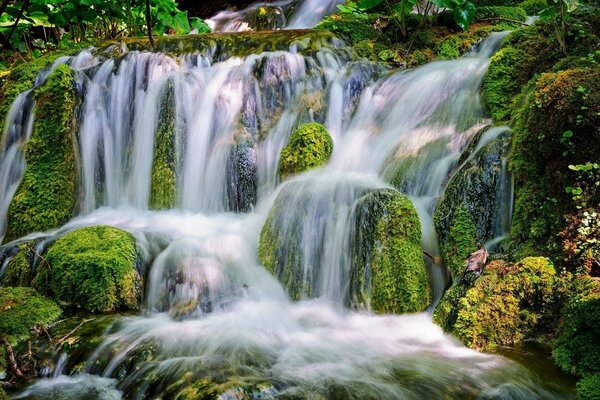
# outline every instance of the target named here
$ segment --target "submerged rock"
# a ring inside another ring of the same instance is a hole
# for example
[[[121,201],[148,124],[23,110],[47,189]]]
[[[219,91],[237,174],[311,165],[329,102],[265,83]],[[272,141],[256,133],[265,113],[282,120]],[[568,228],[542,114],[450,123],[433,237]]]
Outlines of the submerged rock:
[[[64,64],[55,69],[46,82],[35,91],[34,97],[36,101],[36,118],[31,139],[25,146],[25,157],[27,161],[27,167],[21,183],[8,209],[8,226],[6,236],[7,241],[13,240],[32,232],[49,230],[65,223],[73,214],[77,196],[76,160],[73,131],[75,127],[75,110],[79,101],[77,95],[73,79],[73,72]]]
[[[283,180],[292,175],[300,173],[326,164],[330,157],[333,150],[333,140],[324,125],[317,123],[307,123],[302,125],[292,133],[286,146],[282,149],[279,164],[279,176]]]
[[[91,312],[107,312],[119,309],[137,309],[140,303],[141,293],[141,277],[136,268],[136,250],[135,241],[132,235],[117,228],[106,226],[92,226],[67,233],[50,246],[44,257],[44,262],[40,265],[33,281],[33,285],[40,290],[49,294],[51,298],[68,306],[81,308]]]

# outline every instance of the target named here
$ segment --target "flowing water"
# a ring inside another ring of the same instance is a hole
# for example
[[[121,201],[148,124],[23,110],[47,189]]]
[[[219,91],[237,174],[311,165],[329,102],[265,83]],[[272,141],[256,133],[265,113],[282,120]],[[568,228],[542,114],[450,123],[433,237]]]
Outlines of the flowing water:
[[[467,147],[488,122],[479,98],[479,86],[490,57],[504,36],[497,33],[466,57],[453,61],[435,62],[414,70],[391,73],[374,64],[355,59],[338,40],[295,43],[289,49],[241,57],[219,57],[214,48],[180,56],[132,51],[115,61],[94,50],[66,60],[75,71],[83,99],[79,131],[81,214],[57,231],[29,237],[51,238],[80,227],[100,224],[116,226],[133,233],[147,278],[143,314],[122,318],[106,332],[102,344],[89,356],[83,373],[40,380],[17,398],[82,398],[93,392],[97,398],[167,398],[192,381],[219,383],[232,382],[234,387],[254,387],[254,397],[363,399],[400,398],[568,398],[570,393],[555,387],[508,359],[467,349],[432,323],[430,314],[373,315],[366,306],[349,302],[350,239],[357,202],[365,193],[390,186],[384,180],[395,164],[416,156],[420,159],[400,188],[413,199],[423,225],[423,247],[433,255],[439,254],[431,217],[437,200]],[[258,261],[257,250],[260,231],[274,206],[283,220],[279,234],[293,241],[303,261],[304,283],[315,289],[297,302],[290,301],[285,289]],[[334,140],[334,151],[328,165],[279,184],[277,176],[278,155],[294,128],[303,121],[325,122]],[[20,150],[31,134],[34,105],[24,106],[26,94],[16,100],[7,127],[20,126],[19,132],[5,136],[5,155],[19,142],[14,156],[3,155],[0,171],[3,204],[10,201],[25,166]],[[175,178],[175,196],[169,206],[154,207],[152,167],[161,128],[171,123],[173,135],[167,147]],[[428,266],[435,299],[439,299],[447,282],[444,269],[432,263]],[[64,356],[58,359],[58,372],[72,373]],[[494,134],[482,135],[476,149],[495,139]],[[232,389],[222,398],[238,398],[240,389]],[[248,175],[255,184],[240,188]],[[494,220],[505,218],[504,210]]]
[[[277,0],[270,2],[259,1],[252,4],[246,8],[238,11],[229,10],[220,12],[207,21],[214,32],[235,32],[259,29],[302,29],[315,27],[324,17],[332,14],[336,10],[336,6],[343,3],[343,0]]]

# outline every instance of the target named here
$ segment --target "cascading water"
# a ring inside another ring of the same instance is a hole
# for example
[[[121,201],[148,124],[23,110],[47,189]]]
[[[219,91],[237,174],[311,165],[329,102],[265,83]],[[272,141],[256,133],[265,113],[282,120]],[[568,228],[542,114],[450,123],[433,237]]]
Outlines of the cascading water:
[[[148,264],[144,315],[121,318],[86,362],[86,374],[42,380],[16,398],[42,397],[77,398],[92,392],[101,398],[132,398],[170,397],[171,391],[196,381],[263,388],[255,396],[350,398],[358,399],[459,397],[464,398],[561,398],[567,394],[554,391],[521,367],[505,359],[467,349],[443,333],[426,314],[376,316],[365,310],[345,310],[356,202],[368,191],[389,187],[381,178],[393,173],[397,164],[418,154],[420,160],[399,187],[414,199],[421,218],[425,250],[438,254],[431,216],[437,199],[468,143],[487,121],[478,98],[479,84],[488,63],[489,49],[497,47],[501,36],[492,36],[477,52],[459,60],[433,63],[415,70],[385,75],[380,67],[355,59],[335,40],[295,43],[287,50],[240,57],[222,57],[213,49],[175,57],[160,53],[130,52],[116,60],[85,52],[86,63],[71,62],[84,97],[79,137],[82,214],[48,236],[57,236],[80,227],[100,224],[117,226],[134,234],[142,261]],[[300,302],[291,302],[284,287],[258,262],[257,245],[261,228],[273,206],[283,218],[280,235],[294,239],[297,252],[302,255],[303,281],[314,290]],[[334,139],[334,152],[328,165],[277,185],[278,156],[293,129],[302,121],[325,121]],[[166,142],[174,181],[172,204],[153,205],[153,172],[166,115],[172,115],[172,138]],[[253,168],[256,189],[239,192],[238,157]],[[435,297],[439,298],[446,282],[441,267],[429,265]],[[63,357],[60,369],[69,374],[74,370]],[[248,200],[232,199],[232,184],[237,195],[251,194]],[[224,398],[238,398],[234,388]],[[29,133],[18,134],[25,141]]]
[[[237,32],[251,30],[258,28],[267,29],[300,29],[311,28],[318,24],[324,17],[330,15],[335,11],[338,4],[343,4],[342,0],[278,0],[270,2],[259,1],[242,10],[234,11],[229,10],[220,12],[207,21],[214,32]]]

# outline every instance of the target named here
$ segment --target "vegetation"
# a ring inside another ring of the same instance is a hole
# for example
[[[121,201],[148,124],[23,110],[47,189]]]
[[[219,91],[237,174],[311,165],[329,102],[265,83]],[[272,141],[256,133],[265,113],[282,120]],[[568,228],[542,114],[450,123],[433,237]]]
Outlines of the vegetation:
[[[296,174],[324,165],[329,159],[333,150],[333,141],[331,137],[324,126],[318,123],[307,123],[302,125],[292,133],[286,145],[281,152],[279,164],[279,175],[282,180],[292,175]]]
[[[89,39],[96,40],[109,39],[126,36],[138,36],[152,33],[160,35],[167,33],[186,34],[193,30],[201,33],[210,31],[209,27],[199,18],[188,18],[187,13],[179,10],[176,0],[134,0],[125,2],[113,0],[78,0],[74,1],[18,0],[13,2],[3,1],[0,8],[0,31],[5,49],[13,49],[18,57],[22,52],[31,57],[38,57],[45,52],[52,50],[63,40],[71,40],[75,42],[83,42]]]
[[[28,165],[21,183],[10,205],[8,212],[8,226],[6,238],[10,241],[32,232],[43,231],[58,227],[68,221],[73,214],[76,196],[76,165],[73,133],[75,121],[74,114],[79,100],[73,81],[73,72],[64,64],[55,69],[44,85],[38,88],[34,94],[37,110],[32,136],[25,146],[25,155]]]
[[[59,239],[51,246],[44,257],[45,261],[33,281],[34,286],[65,306],[81,308],[91,312],[106,312],[122,309],[138,309],[141,293],[140,277],[136,269],[136,252],[135,241],[131,234],[116,228],[105,226],[93,226],[70,232]]]
[[[501,261],[494,262],[487,266],[482,276],[474,282],[469,289],[466,283],[459,284],[446,295],[436,310],[434,320],[442,325],[445,330],[452,332],[467,345],[482,350],[492,350],[500,346],[516,343],[531,337],[548,328],[547,320],[553,316],[550,314],[555,296],[556,277],[554,268],[548,259],[531,257],[514,264],[508,264]],[[457,310],[452,309],[458,298]]]

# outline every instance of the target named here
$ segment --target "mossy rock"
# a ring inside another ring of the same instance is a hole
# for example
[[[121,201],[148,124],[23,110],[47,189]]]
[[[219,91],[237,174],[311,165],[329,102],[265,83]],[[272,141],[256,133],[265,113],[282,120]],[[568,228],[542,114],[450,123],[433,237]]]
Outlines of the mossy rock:
[[[459,162],[460,167],[455,171],[445,189],[434,214],[434,224],[438,237],[441,254],[453,276],[457,276],[464,271],[466,261],[471,253],[478,249],[478,244],[483,244],[501,234],[502,221],[498,220],[506,199],[501,195],[508,190],[508,178],[504,169],[505,160],[508,153],[508,131],[482,147],[473,154],[466,154],[476,150],[469,147]]]
[[[34,97],[36,101],[36,118],[31,139],[24,148],[27,167],[23,179],[8,209],[8,224],[6,239],[10,241],[32,232],[49,230],[60,226],[69,220],[73,214],[77,196],[76,159],[73,138],[73,133],[75,126],[75,110],[79,101],[73,79],[73,74],[67,65],[61,65],[55,69],[43,86],[36,89]]]
[[[354,303],[368,304],[373,311],[380,313],[406,313],[423,311],[431,302],[431,291],[428,274],[424,262],[421,241],[421,228],[418,216],[410,199],[396,190],[382,189],[367,194],[358,201],[356,208],[356,223],[353,253],[354,261],[351,276],[351,296],[355,297]]]
[[[2,286],[21,287],[30,286],[34,276],[34,272],[32,267],[35,255],[35,243],[32,240],[12,247],[7,247],[2,249],[4,257],[10,257],[3,274],[0,277],[0,283]]]
[[[467,346],[480,350],[493,351],[499,346],[510,345],[535,336],[550,329],[546,322],[551,319],[553,310],[551,306],[555,300],[555,287],[556,279],[554,267],[546,257],[529,257],[516,264],[507,264],[500,261],[494,262],[487,266],[483,273],[458,301],[458,313],[453,327],[448,325],[451,320],[449,313],[440,312],[436,322],[445,324],[444,328],[451,331]]]
[[[343,12],[338,12],[324,19],[315,28],[320,29],[327,30],[351,44],[355,44],[364,41],[372,41],[382,34],[375,29],[374,24],[378,15],[364,13],[358,14]]]
[[[293,132],[286,145],[281,152],[279,164],[279,175],[282,180],[292,175],[300,173],[310,169],[319,167],[327,163],[333,150],[333,141],[326,128],[322,124],[316,123],[307,123],[301,125],[298,129]]]
[[[553,344],[553,357],[555,361],[564,371],[581,376],[596,375],[600,374],[600,347],[597,342],[600,337],[600,279],[582,276],[575,279],[570,286],[566,303],[562,313],[562,319],[557,332],[557,337]]]
[[[45,256],[45,262],[41,265],[33,283],[39,290],[46,290],[53,299],[68,306],[81,308],[90,312],[108,312],[120,309],[137,309],[140,303],[141,291],[141,278],[136,268],[136,249],[134,237],[125,231],[110,226],[92,226],[67,233],[50,246]]]
[[[5,287],[0,289],[0,333],[7,336],[15,341],[22,340],[29,337],[31,329],[38,325],[45,326],[56,320],[61,314],[61,310],[56,303],[39,295],[34,289],[25,287]]]
[[[593,375],[585,378],[579,381],[576,386],[577,392],[577,400],[600,400],[600,375]]]
[[[2,387],[1,385],[0,388],[0,400],[9,400],[9,398],[8,396]]]

